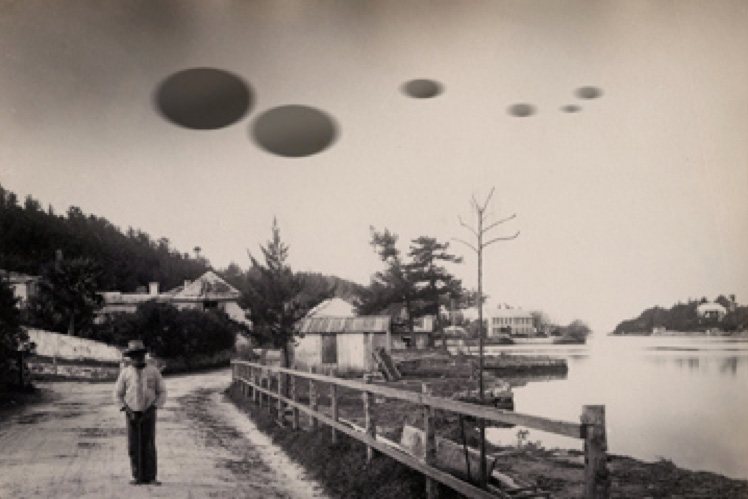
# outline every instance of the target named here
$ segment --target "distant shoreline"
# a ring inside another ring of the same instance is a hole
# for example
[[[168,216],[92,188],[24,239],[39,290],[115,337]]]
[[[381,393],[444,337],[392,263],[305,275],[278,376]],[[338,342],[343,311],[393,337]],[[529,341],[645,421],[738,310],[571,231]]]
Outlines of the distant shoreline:
[[[717,332],[706,332],[698,331],[694,332],[672,331],[663,331],[659,332],[643,332],[621,333],[611,333],[607,336],[625,337],[629,336],[646,337],[644,336],[658,337],[699,337],[716,338],[739,339],[748,339],[748,331],[742,331],[733,333]]]

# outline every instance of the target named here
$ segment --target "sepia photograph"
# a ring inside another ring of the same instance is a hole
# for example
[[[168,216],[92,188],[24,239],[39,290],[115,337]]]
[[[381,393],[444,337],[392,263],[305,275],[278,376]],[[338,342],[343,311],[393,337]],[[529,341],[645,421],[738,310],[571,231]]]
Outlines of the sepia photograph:
[[[320,499],[503,498],[748,498],[748,1],[724,0],[0,0],[0,498],[257,498]]]

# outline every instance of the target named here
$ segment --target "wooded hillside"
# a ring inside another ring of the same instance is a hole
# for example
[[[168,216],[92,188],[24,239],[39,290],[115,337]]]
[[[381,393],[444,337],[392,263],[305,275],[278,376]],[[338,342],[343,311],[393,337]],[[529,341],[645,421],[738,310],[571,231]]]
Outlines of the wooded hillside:
[[[22,203],[16,195],[0,186],[0,269],[40,276],[43,268],[53,262],[57,251],[61,251],[65,259],[89,258],[99,265],[98,289],[131,292],[151,282],[159,282],[163,291],[181,285],[186,280],[193,280],[211,268],[209,260],[200,254],[192,255],[174,248],[166,236],[155,239],[145,232],[129,227],[125,232],[104,218],[84,213],[77,206],[71,206],[65,214],[56,214],[50,205],[45,209],[40,201],[28,195]],[[303,273],[310,290],[335,285],[337,296],[351,300],[360,289],[359,285],[336,277],[313,273]],[[216,271],[239,289],[243,290],[246,271],[233,264],[226,269]]]

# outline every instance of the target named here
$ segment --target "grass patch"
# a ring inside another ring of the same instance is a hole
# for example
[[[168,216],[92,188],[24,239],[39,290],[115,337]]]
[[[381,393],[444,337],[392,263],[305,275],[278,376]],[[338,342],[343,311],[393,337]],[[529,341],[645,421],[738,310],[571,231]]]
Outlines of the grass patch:
[[[228,389],[226,394],[233,403],[248,415],[261,431],[269,436],[275,444],[284,449],[288,456],[306,469],[308,473],[324,487],[326,492],[333,498],[358,499],[374,498],[401,499],[413,499],[426,498],[425,477],[418,472],[384,455],[378,455],[370,464],[366,464],[366,448],[364,444],[344,434],[338,433],[338,443],[332,445],[330,428],[322,425],[317,429],[294,430],[289,426],[281,427],[277,425],[274,415],[265,409],[261,409],[243,396],[238,388],[233,387]],[[463,497],[447,487],[441,487],[440,497],[446,499]]]

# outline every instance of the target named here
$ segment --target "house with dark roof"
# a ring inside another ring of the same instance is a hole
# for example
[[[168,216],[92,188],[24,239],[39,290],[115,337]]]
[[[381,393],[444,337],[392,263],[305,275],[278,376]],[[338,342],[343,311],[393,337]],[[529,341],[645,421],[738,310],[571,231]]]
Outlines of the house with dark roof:
[[[171,304],[179,309],[222,310],[234,320],[246,324],[250,324],[245,312],[237,303],[241,293],[212,271],[208,271],[194,281],[186,281],[183,285],[163,293],[159,292],[159,283],[150,283],[148,292],[138,293],[104,292],[100,293],[105,304],[99,312],[100,317],[116,313],[134,313],[140,304],[153,300]]]

